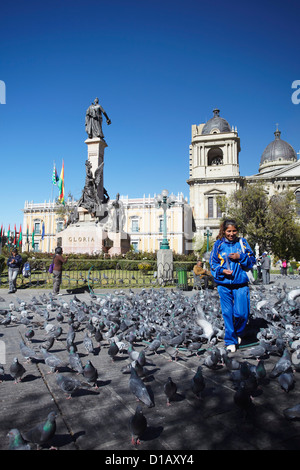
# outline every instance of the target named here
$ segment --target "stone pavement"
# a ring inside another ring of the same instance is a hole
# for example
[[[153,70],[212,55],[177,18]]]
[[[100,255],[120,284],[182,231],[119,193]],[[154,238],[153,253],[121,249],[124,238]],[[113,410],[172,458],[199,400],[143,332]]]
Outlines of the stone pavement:
[[[5,373],[0,388],[1,419],[0,424],[0,450],[8,449],[7,433],[12,427],[24,432],[47,416],[52,409],[57,413],[57,432],[51,444],[61,450],[102,450],[104,455],[119,455],[138,456],[137,451],[145,451],[154,455],[179,453],[188,457],[196,455],[198,450],[284,450],[300,448],[300,422],[285,420],[282,410],[300,402],[300,386],[299,373],[295,374],[296,381],[294,389],[288,393],[283,391],[276,380],[266,380],[254,398],[251,412],[246,417],[233,401],[235,390],[225,366],[213,371],[203,367],[206,385],[202,400],[197,399],[190,391],[190,382],[203,358],[201,351],[198,356],[182,350],[178,360],[173,362],[162,347],[157,355],[147,355],[147,369],[152,372],[144,381],[154,397],[154,406],[150,408],[142,404],[143,412],[147,419],[148,427],[140,445],[133,445],[128,427],[129,418],[134,413],[137,403],[129,388],[129,375],[120,371],[130,362],[126,353],[119,354],[113,363],[107,352],[108,347],[104,341],[100,350],[94,354],[87,354],[83,346],[83,331],[76,333],[76,343],[84,365],[88,357],[99,372],[98,388],[83,388],[75,392],[71,399],[67,399],[56,383],[57,374],[48,374],[49,368],[42,362],[33,362],[24,364],[26,372],[21,382],[16,385],[9,374],[9,367],[15,355],[24,363],[18,345],[26,330],[24,325],[12,323],[7,327],[0,325],[1,340],[5,346]],[[5,301],[0,303],[0,309],[8,308],[11,301],[18,305],[17,298],[27,301],[50,290],[28,289],[11,295],[1,288],[0,295]],[[68,354],[65,347],[65,341],[68,325],[66,319],[62,325],[64,333],[55,343],[51,351],[67,361]],[[168,407],[163,387],[169,375],[178,386],[176,399]],[[283,283],[300,289],[298,278],[273,276],[271,285]],[[45,336],[43,328],[36,328],[32,345],[35,349]],[[91,299],[89,292],[75,293],[78,299],[89,303]],[[265,362],[267,373],[271,370],[278,357],[271,357]],[[60,299],[69,302],[75,294],[63,291]],[[106,289],[94,293],[99,297],[107,295],[110,291]],[[66,366],[62,373],[79,377]],[[134,347],[139,350],[146,346],[142,343],[136,343]],[[186,291],[185,295],[195,295],[193,291]],[[158,459],[156,463],[164,463]]]

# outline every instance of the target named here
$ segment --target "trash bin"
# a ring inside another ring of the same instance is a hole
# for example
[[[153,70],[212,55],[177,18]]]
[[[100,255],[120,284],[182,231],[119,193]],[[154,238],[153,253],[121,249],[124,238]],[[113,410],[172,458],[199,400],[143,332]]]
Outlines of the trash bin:
[[[188,290],[187,271],[186,267],[177,267],[176,270],[177,272],[178,288],[184,290]]]

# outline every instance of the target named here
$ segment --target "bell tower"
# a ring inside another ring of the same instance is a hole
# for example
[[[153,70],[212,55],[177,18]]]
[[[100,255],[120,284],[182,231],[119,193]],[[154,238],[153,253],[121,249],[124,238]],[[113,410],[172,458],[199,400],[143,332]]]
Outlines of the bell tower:
[[[213,117],[204,124],[192,125],[192,131],[189,162],[189,176],[188,183],[190,187],[190,204],[193,209],[194,217],[198,233],[200,233],[208,226],[212,229],[216,230],[219,226],[219,222],[222,215],[218,206],[217,201],[219,196],[227,196],[238,188],[240,182],[239,161],[240,141],[236,127],[231,127],[225,119],[221,117],[219,109],[213,109]]]

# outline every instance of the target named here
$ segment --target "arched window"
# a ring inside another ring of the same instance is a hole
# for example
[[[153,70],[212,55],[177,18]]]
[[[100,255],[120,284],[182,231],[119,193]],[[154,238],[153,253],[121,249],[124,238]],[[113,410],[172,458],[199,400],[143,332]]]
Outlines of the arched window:
[[[296,211],[297,209],[297,216],[300,217],[300,189],[296,191],[295,194],[297,206]]]
[[[223,153],[222,149],[218,148],[211,148],[208,152],[207,156],[208,160],[207,165],[208,163],[208,166],[222,165],[223,163]]]

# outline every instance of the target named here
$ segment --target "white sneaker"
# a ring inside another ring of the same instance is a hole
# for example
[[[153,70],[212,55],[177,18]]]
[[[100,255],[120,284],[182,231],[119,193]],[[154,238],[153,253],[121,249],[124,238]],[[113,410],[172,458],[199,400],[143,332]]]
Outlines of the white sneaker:
[[[242,340],[242,338],[238,337],[238,344],[241,344]]]
[[[230,344],[232,345],[228,345],[226,348],[226,351],[229,352],[233,353],[236,352],[236,346],[234,344]]]

